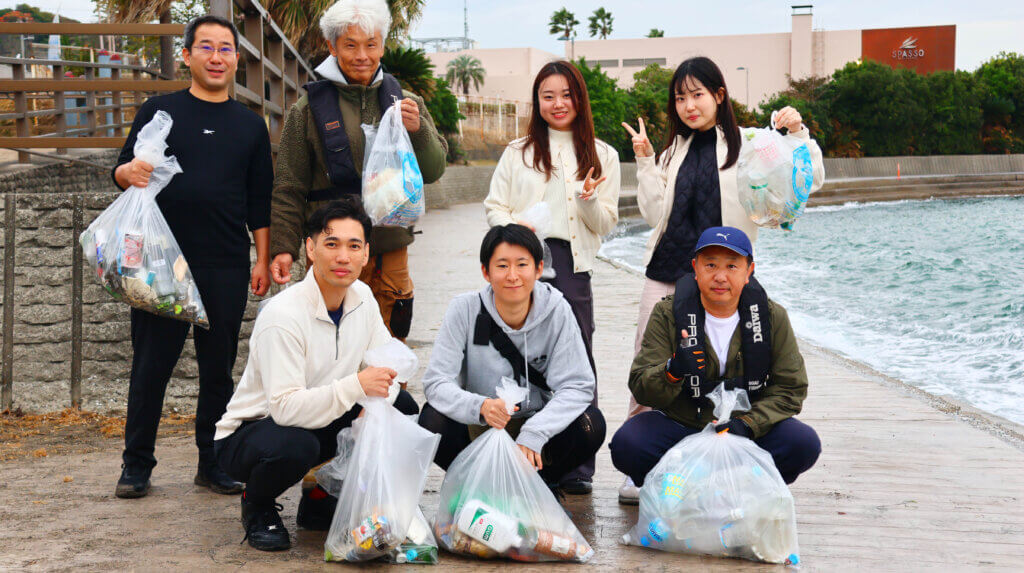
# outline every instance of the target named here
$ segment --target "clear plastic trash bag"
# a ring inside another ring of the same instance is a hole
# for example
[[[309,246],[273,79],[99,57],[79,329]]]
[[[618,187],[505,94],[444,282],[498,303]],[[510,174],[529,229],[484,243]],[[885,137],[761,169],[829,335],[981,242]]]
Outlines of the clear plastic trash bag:
[[[325,560],[358,562],[371,560],[386,556],[405,542],[411,524],[419,509],[418,504],[429,469],[441,437],[422,428],[381,398],[367,398],[362,401],[365,413],[362,427],[358,432],[341,489],[336,511],[325,544]]]
[[[535,204],[525,211],[520,216],[520,221],[527,223],[534,227],[535,233],[541,241],[543,249],[543,259],[544,267],[541,278],[550,280],[556,278],[556,273],[553,265],[551,252],[549,247],[545,240],[550,235],[552,222],[552,218],[549,205],[542,201]]]
[[[367,147],[362,180],[362,196],[365,209],[375,225],[408,227],[414,224],[425,211],[422,175],[407,131],[402,122],[399,103],[397,102],[384,112],[381,122],[372,141],[372,147]]]
[[[392,338],[388,343],[365,351],[363,362],[369,366],[390,368],[396,371],[398,380],[407,381],[415,375],[418,368],[418,359],[414,352],[398,339]]]
[[[157,315],[186,321],[209,329],[209,321],[196,284],[180,248],[156,202],[157,195],[181,169],[174,156],[165,156],[166,140],[173,123],[171,115],[159,110],[153,118],[139,130],[134,148],[135,157],[154,166],[146,188],[131,187],[124,192],[94,220],[79,238],[85,256],[101,284],[114,299],[125,302],[131,306]]]
[[[501,399],[505,403],[506,411],[510,416],[515,413],[515,409],[518,404],[528,398],[529,394],[529,389],[518,384],[514,379],[503,376],[502,378],[501,385],[497,386],[495,390],[497,398]]]
[[[647,475],[640,490],[639,522],[622,538],[623,543],[672,552],[712,555],[791,565],[799,564],[794,498],[774,465],[771,455],[749,439],[714,430],[715,424],[709,423],[702,432],[686,437],[670,449]],[[716,405],[714,412],[720,423],[727,422],[732,412],[751,408],[745,391],[741,389],[726,391],[720,384],[709,396]]]
[[[355,443],[364,419],[360,417],[355,420],[352,425],[339,431],[337,438],[336,456],[320,467],[315,473],[315,477],[319,485],[331,495],[336,497],[340,496],[342,485],[347,474],[349,464],[355,447]]]
[[[417,507],[414,518],[410,524],[405,541],[387,554],[387,560],[392,563],[403,564],[436,564],[438,560],[438,546],[429,524],[419,507]]]
[[[506,431],[492,428],[486,431],[461,452],[448,469],[440,493],[440,503],[435,520],[434,531],[441,546],[451,552],[485,558],[505,557],[520,561],[568,561],[584,563],[592,557],[593,551],[539,475]]]
[[[774,129],[774,121],[771,127],[745,131],[742,136],[745,140],[741,148],[737,163],[737,176],[739,199],[750,219],[759,226],[764,227],[789,229],[802,212],[813,187],[813,168],[810,151],[807,143],[796,138],[784,136]]]

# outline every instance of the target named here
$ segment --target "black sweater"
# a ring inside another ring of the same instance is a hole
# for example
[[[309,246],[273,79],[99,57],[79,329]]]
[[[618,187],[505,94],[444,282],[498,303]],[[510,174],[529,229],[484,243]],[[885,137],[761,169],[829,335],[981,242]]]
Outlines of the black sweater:
[[[247,231],[268,227],[270,223],[270,208],[273,174],[269,135],[263,119],[234,100],[217,103],[202,100],[185,90],[148,99],[139,109],[115,168],[132,160],[138,131],[160,110],[167,112],[173,120],[166,153],[176,157],[182,169],[157,196],[157,202],[188,262],[192,267],[248,268],[250,261],[250,240]]]
[[[719,185],[719,169],[716,149],[718,130],[714,128],[703,132],[695,132],[691,137],[691,142],[686,155],[677,173],[672,208],[665,231],[654,251],[646,270],[646,276],[650,279],[666,283],[675,283],[683,274],[694,272],[691,263],[697,241],[704,229],[722,225],[721,210],[721,197]]]

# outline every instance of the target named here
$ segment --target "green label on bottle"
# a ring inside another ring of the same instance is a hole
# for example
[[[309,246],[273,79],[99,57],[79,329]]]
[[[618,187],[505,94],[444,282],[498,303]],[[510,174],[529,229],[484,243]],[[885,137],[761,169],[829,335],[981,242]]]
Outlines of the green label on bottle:
[[[485,530],[482,536],[483,540],[485,541],[489,541],[491,536],[493,532],[493,527],[492,525],[488,525]]]

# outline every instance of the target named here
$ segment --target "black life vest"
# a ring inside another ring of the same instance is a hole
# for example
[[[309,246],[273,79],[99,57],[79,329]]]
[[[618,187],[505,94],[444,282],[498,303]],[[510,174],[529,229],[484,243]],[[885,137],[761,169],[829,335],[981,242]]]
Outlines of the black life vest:
[[[767,293],[752,275],[740,296],[738,310],[740,317],[738,327],[741,331],[741,350],[743,362],[743,377],[732,379],[716,379],[717,373],[708,372],[702,384],[697,377],[692,377],[688,382],[696,399],[706,395],[724,381],[727,389],[743,388],[753,400],[769,383],[772,363],[771,354],[771,327]],[[676,344],[680,342],[681,336],[679,332],[685,327],[688,331],[689,347],[696,346],[706,354],[705,347],[707,343],[705,324],[705,311],[701,302],[699,289],[693,274],[687,274],[677,281],[673,304],[673,313],[676,329]],[[720,363],[724,363],[729,357],[719,356]]]
[[[325,151],[326,164],[331,186],[325,189],[311,190],[308,196],[308,201],[320,201],[336,199],[345,194],[361,195],[361,177],[355,168],[349,141],[339,104],[339,93],[332,80],[320,80],[308,83],[304,87],[307,94],[310,109]],[[382,114],[397,99],[403,99],[401,87],[397,80],[389,74],[383,73],[382,82],[378,89],[378,100]]]
[[[485,307],[482,296],[480,296],[480,309],[476,319],[474,331],[473,344],[484,346],[491,344],[512,367],[514,378],[518,381],[527,381],[545,392],[551,392],[544,375],[532,365],[528,365],[522,355],[509,337],[496,322]]]

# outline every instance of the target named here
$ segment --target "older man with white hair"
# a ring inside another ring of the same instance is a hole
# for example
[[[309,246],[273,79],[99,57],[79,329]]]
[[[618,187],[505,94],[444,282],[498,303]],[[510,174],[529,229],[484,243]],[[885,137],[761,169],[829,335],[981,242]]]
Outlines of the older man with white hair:
[[[365,141],[361,124],[377,125],[385,109],[396,100],[401,100],[402,121],[408,131],[425,183],[437,181],[445,170],[447,145],[436,129],[423,101],[419,96],[402,90],[395,78],[385,72],[380,63],[391,22],[391,15],[385,0],[340,0],[323,14],[319,24],[332,54],[315,69],[321,80],[305,85],[307,93],[292,106],[286,119],[279,145],[271,210],[271,275],[278,284],[291,281],[291,265],[297,259],[302,238],[302,223],[319,206],[347,194],[360,195]],[[387,327],[396,338],[403,339],[408,335],[412,317],[413,285],[409,275],[407,247],[413,242],[412,228],[374,227],[370,239],[370,260],[359,278],[370,286]]]

